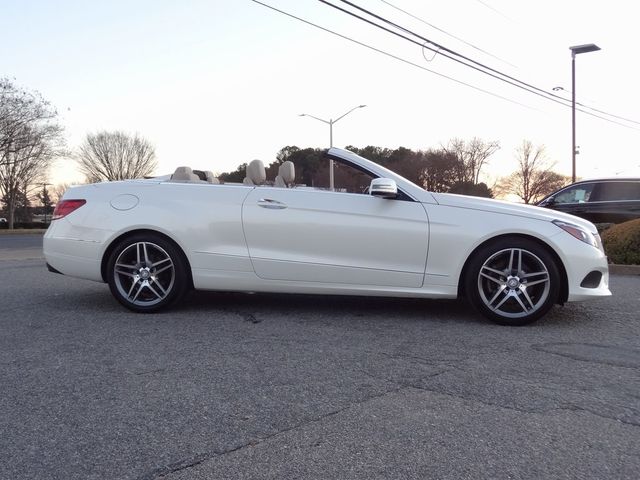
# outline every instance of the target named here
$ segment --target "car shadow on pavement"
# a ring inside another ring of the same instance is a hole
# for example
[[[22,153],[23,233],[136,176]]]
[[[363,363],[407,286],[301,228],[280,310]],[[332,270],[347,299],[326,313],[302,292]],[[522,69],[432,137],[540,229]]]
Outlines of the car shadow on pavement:
[[[453,300],[418,299],[414,298],[345,296],[258,293],[257,294],[195,291],[189,294],[187,301],[175,307],[175,310],[189,310],[208,311],[221,309],[246,315],[267,314],[271,315],[304,316],[319,315],[323,317],[341,317],[395,319],[406,321],[420,321],[447,322],[454,321],[466,323],[484,321],[466,302]]]
[[[65,300],[56,310],[66,310],[71,304],[75,313],[87,312],[120,313],[130,316],[150,319],[156,316],[174,315],[185,316],[195,315],[209,317],[218,313],[234,313],[253,323],[261,323],[265,318],[290,317],[294,316],[307,322],[319,317],[323,323],[329,319],[340,321],[358,319],[374,322],[393,321],[407,323],[421,322],[438,323],[479,324],[493,325],[476,312],[469,303],[463,300],[444,300],[390,297],[341,296],[291,294],[191,291],[183,301],[161,312],[149,314],[137,314],[120,305],[110,294],[108,287],[94,290],[72,290],[64,294]],[[547,315],[530,326],[572,325],[589,321],[581,305],[570,304],[563,306],[556,306]]]
[[[219,292],[193,291],[188,297],[188,301],[174,307],[174,311],[208,311],[221,309],[247,316],[259,313],[274,315],[319,315],[323,317],[340,317],[393,319],[397,321],[412,322],[475,324],[496,325],[479,313],[464,299],[447,300],[392,297],[378,297],[287,294]],[[575,325],[588,320],[584,307],[579,304],[567,304],[563,306],[556,305],[542,318],[531,324],[519,328],[533,328],[540,326]]]

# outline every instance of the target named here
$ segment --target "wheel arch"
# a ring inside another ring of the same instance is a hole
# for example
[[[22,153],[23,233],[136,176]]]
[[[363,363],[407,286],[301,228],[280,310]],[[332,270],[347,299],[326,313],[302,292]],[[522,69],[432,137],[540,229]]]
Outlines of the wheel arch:
[[[189,286],[192,290],[194,287],[192,275],[192,269],[188,258],[183,248],[172,238],[166,234],[156,230],[143,228],[128,231],[121,234],[113,239],[105,250],[101,260],[101,276],[104,282],[107,283],[107,266],[111,255],[116,246],[123,240],[131,236],[138,234],[150,234],[158,236],[173,244],[181,255],[183,260],[185,263],[189,281]]]
[[[486,240],[477,246],[468,256],[460,273],[458,280],[458,297],[464,297],[466,293],[464,290],[464,280],[470,263],[475,253],[489,244],[502,239],[511,238],[517,238],[526,239],[534,242],[543,248],[554,258],[560,274],[561,280],[560,290],[558,298],[558,304],[564,304],[568,298],[568,276],[564,265],[561,259],[554,249],[549,244],[534,236],[525,234],[503,234]]]

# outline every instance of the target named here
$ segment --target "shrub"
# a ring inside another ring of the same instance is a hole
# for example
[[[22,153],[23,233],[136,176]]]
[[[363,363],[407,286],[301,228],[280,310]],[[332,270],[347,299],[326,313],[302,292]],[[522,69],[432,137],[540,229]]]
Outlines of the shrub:
[[[595,223],[595,225],[599,234],[602,235],[604,231],[608,230],[608,229],[614,225],[614,223]]]
[[[610,262],[617,264],[640,265],[640,219],[636,219],[627,222],[615,225],[605,231],[602,235],[603,245]]]

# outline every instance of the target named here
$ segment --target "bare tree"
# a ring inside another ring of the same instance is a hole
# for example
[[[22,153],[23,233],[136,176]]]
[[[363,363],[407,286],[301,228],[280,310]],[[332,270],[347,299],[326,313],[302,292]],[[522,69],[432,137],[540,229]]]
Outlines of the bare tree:
[[[48,169],[55,158],[64,153],[64,140],[62,136],[63,129],[57,122],[57,112],[42,97],[39,93],[25,90],[18,87],[9,79],[3,78],[0,81],[0,193],[7,208],[9,229],[13,228],[16,206],[21,194],[25,194],[31,187],[45,177]]]
[[[516,156],[518,163],[518,169],[510,175],[501,179],[496,188],[502,194],[513,194],[522,199],[525,204],[536,203],[546,195],[569,183],[569,178],[552,171],[554,164],[547,159],[544,145],[535,146],[529,140],[523,140],[521,146],[516,149]]]
[[[51,198],[54,204],[57,204],[62,198],[67,189],[71,186],[69,183],[60,183],[62,184],[57,184],[53,186],[53,188],[50,193],[51,193]]]
[[[457,182],[462,184],[466,183],[477,184],[482,169],[488,162],[488,158],[501,148],[499,141],[485,141],[474,136],[469,142],[458,138],[451,139],[447,145],[443,147],[444,151],[457,157],[459,163],[457,167]]]
[[[154,147],[144,138],[136,134],[132,136],[120,131],[111,132],[103,131],[87,135],[75,158],[81,171],[87,178],[89,182],[109,181],[138,178],[150,175],[157,166]]]

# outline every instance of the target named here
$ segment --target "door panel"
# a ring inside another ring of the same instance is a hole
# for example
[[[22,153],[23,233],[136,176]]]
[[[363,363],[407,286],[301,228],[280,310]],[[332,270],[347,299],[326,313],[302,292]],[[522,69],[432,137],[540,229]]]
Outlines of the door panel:
[[[420,287],[423,281],[428,245],[428,224],[425,209],[417,202],[382,199],[366,195],[330,192],[299,188],[293,189],[258,187],[249,194],[243,205],[243,225],[250,256],[257,276],[266,279],[404,287]]]

